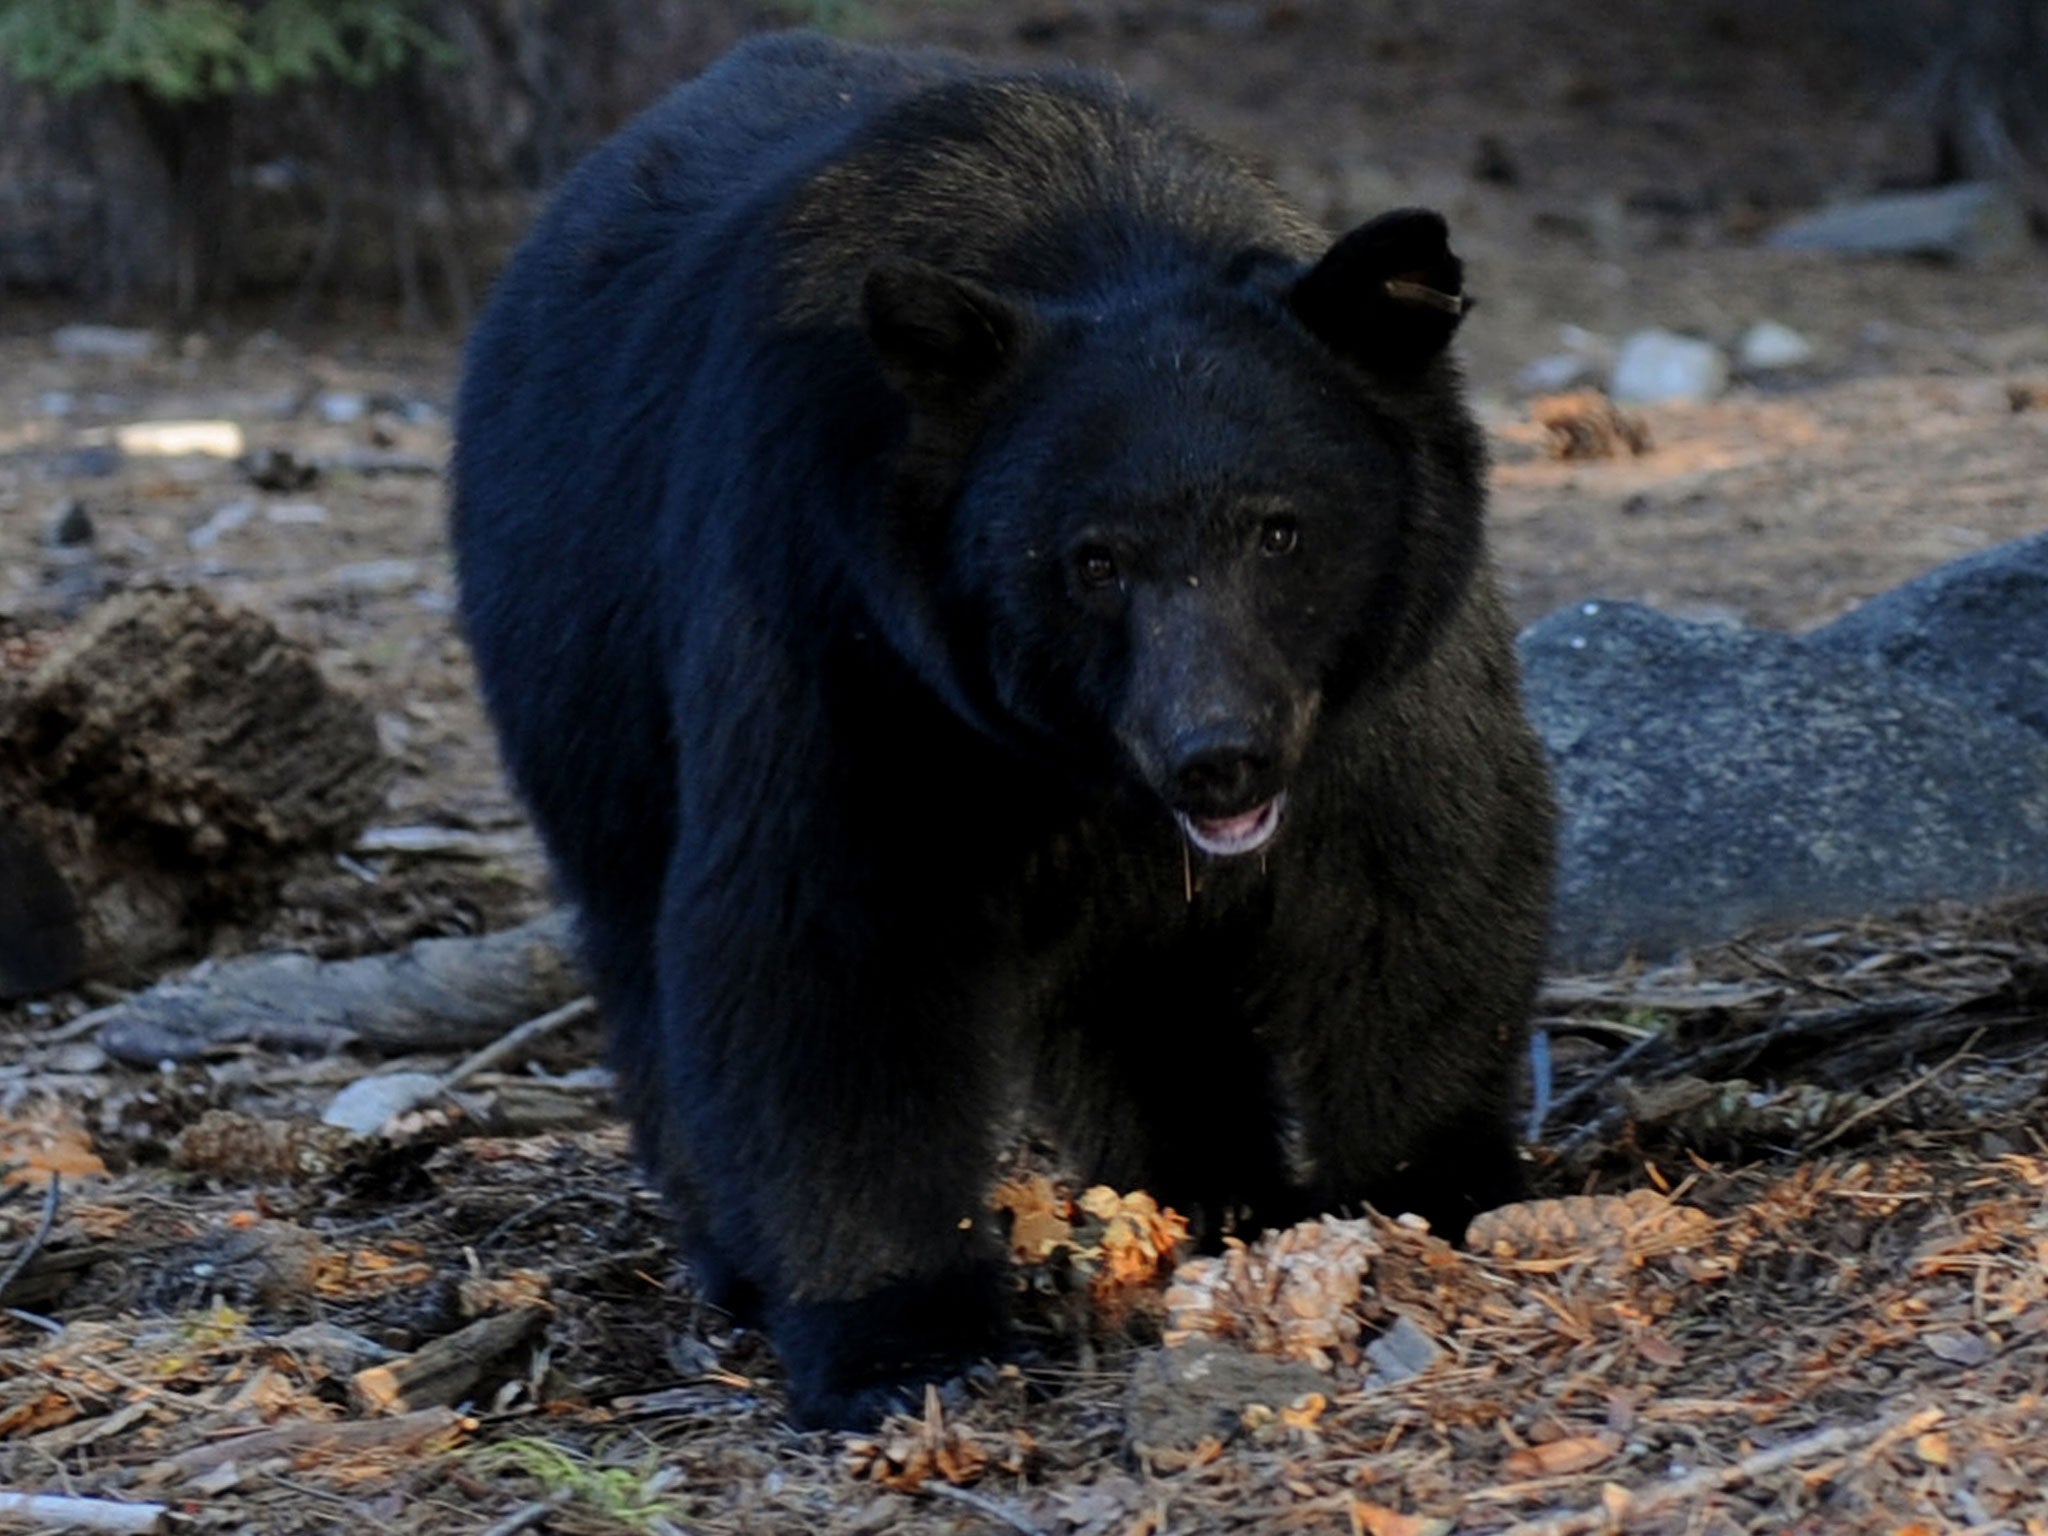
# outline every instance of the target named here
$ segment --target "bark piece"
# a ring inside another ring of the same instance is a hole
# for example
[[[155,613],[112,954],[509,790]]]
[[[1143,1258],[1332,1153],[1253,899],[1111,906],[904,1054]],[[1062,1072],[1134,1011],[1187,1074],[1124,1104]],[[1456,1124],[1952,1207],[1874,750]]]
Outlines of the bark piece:
[[[397,1414],[453,1405],[466,1396],[491,1368],[540,1325],[546,1309],[531,1306],[485,1317],[432,1342],[407,1357],[358,1372],[354,1379],[356,1390],[367,1406],[380,1413]]]
[[[346,847],[382,799],[386,770],[369,709],[325,682],[310,651],[257,614],[223,608],[200,590],[151,590],[121,595],[101,606],[23,666],[0,669],[0,996],[26,995],[90,975],[117,975],[204,944],[216,924],[261,908],[293,861],[310,850]]]

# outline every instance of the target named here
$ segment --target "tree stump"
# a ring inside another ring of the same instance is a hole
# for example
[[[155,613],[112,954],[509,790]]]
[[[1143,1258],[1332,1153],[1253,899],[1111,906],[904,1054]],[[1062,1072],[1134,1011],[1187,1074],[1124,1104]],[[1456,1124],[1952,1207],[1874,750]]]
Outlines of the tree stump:
[[[387,770],[367,706],[329,687],[308,650],[255,613],[225,610],[202,591],[145,590],[115,597],[68,630],[0,646],[0,997],[29,995],[89,976],[133,976],[151,961],[202,947],[217,924],[246,917],[266,903],[293,862],[309,852],[346,846],[381,800]]]

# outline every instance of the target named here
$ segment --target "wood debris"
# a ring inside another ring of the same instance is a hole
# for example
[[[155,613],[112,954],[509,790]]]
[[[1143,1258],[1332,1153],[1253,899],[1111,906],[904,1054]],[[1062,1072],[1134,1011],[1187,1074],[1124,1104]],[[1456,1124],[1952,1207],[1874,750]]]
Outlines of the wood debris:
[[[1601,390],[1588,390],[1542,397],[1532,402],[1532,413],[1547,435],[1547,448],[1552,457],[1565,460],[1590,460],[1640,456],[1651,451],[1652,439],[1647,422],[1639,414],[1622,410]]]
[[[936,1387],[927,1387],[923,1417],[914,1420],[898,1416],[880,1437],[851,1437],[846,1443],[842,1462],[848,1475],[901,1492],[918,1492],[933,1478],[957,1487],[971,1485],[993,1471],[1021,1476],[1037,1451],[1035,1440],[1019,1429],[1004,1442],[990,1442],[967,1427],[951,1422],[945,1413]]]

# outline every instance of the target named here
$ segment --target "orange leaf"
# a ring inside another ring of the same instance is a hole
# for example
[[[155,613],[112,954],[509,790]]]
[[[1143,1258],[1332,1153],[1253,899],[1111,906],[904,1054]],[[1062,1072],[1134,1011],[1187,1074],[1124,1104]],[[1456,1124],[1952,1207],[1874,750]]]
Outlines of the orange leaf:
[[[1280,1416],[1283,1423],[1291,1428],[1305,1430],[1313,1427],[1328,1406],[1328,1399],[1322,1393],[1310,1392],[1296,1399],[1292,1405],[1281,1410]]]
[[[1011,1217],[1010,1239],[1013,1256],[1020,1262],[1039,1262],[1050,1256],[1057,1248],[1073,1243],[1072,1208],[1044,1175],[1033,1174],[1001,1182],[990,1195],[990,1208],[1008,1212]]]
[[[1619,1436],[1603,1432],[1590,1435],[1568,1437],[1543,1444],[1526,1447],[1511,1454],[1506,1463],[1507,1475],[1519,1479],[1564,1475],[1589,1469],[1611,1458],[1620,1448]]]
[[[72,1399],[60,1393],[47,1392],[0,1413],[0,1439],[30,1434],[65,1424],[80,1417],[82,1410]]]
[[[1441,1518],[1408,1515],[1378,1504],[1354,1499],[1349,1510],[1353,1536],[1446,1536],[1453,1526],[1451,1522]]]
[[[1945,1468],[1951,1464],[1950,1448],[1947,1434],[1938,1431],[1921,1434],[1914,1443],[1915,1452],[1922,1461],[1934,1466]]]
[[[90,1134],[78,1116],[68,1108],[49,1104],[17,1120],[0,1121],[0,1167],[6,1167],[5,1182],[41,1186],[52,1173],[65,1179],[104,1176],[108,1170],[92,1149]]]

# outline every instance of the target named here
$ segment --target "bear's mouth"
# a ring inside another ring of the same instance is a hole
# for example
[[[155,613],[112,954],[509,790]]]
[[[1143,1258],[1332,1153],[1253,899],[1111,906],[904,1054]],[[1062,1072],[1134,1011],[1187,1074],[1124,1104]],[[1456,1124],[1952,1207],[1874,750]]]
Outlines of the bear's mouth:
[[[1183,812],[1174,813],[1185,835],[1194,846],[1206,854],[1217,857],[1237,857],[1256,851],[1268,843],[1279,828],[1286,797],[1284,792],[1247,811],[1231,817],[1196,817]]]

